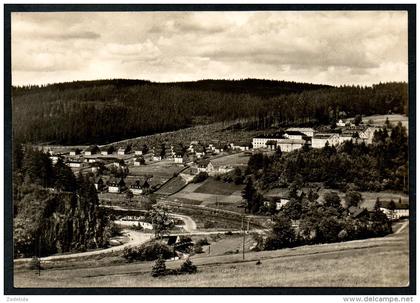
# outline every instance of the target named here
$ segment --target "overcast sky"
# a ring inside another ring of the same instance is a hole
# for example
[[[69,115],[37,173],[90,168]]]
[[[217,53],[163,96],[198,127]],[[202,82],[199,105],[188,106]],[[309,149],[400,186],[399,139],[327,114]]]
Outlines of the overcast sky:
[[[12,13],[12,81],[13,85],[50,83],[77,80],[120,78],[145,79],[156,81],[182,81],[186,80],[260,78],[339,85],[344,84],[355,84],[368,85],[382,81],[408,81],[407,48],[407,13],[401,12],[299,12],[156,12],[150,13],[134,12],[102,13]]]

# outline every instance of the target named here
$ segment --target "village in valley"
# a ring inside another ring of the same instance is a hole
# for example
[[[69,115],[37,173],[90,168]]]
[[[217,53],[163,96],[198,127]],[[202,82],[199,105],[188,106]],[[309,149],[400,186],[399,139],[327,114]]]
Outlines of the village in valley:
[[[141,205],[142,197],[153,194],[160,200],[174,202],[191,199],[196,204],[218,206],[225,205],[228,209],[245,207],[241,194],[242,186],[237,186],[226,194],[215,194],[211,191],[200,192],[201,183],[212,183],[224,187],[228,183],[220,181],[220,177],[238,169],[245,169],[251,155],[258,153],[270,155],[277,151],[287,153],[302,149],[321,149],[328,145],[337,147],[345,142],[372,144],[375,131],[380,130],[387,124],[391,124],[389,118],[406,123],[403,117],[396,115],[375,116],[375,122],[369,118],[364,118],[348,119],[339,119],[333,129],[328,126],[315,128],[309,127],[294,127],[262,133],[253,137],[247,137],[247,133],[241,135],[241,141],[234,140],[234,133],[231,141],[214,139],[207,135],[205,140],[179,141],[183,136],[172,136],[168,139],[161,139],[159,135],[129,140],[101,146],[37,146],[43,151],[48,153],[53,165],[60,160],[72,169],[75,174],[81,173],[90,175],[98,192],[101,203],[112,205],[121,199],[128,208]],[[281,206],[289,201],[287,190],[273,189],[267,192],[265,204],[277,196],[276,210],[280,210]],[[392,215],[389,209],[382,208],[388,215],[408,217],[408,203],[398,203],[401,211]],[[200,182],[196,182],[199,176],[204,176]],[[205,181],[209,176],[212,181]],[[369,208],[374,209],[371,202]],[[407,201],[405,194],[403,201]]]
[[[10,173],[7,207],[10,212],[9,255],[13,289],[136,288],[267,288],[332,287],[343,288],[413,288],[410,252],[410,242],[415,196],[412,146],[413,142],[412,84],[407,80],[407,14],[403,11],[315,11],[152,11],[106,11],[97,12],[16,12],[11,19],[13,81],[10,85],[10,154],[6,158]]]
[[[265,188],[259,184],[259,190],[255,189],[256,178],[261,175],[261,170],[255,172],[255,178],[250,177],[250,170],[257,160],[274,161],[272,165],[286,157],[319,150],[323,154],[340,152],[377,145],[381,135],[395,137],[394,133],[399,129],[407,135],[407,118],[402,115],[389,114],[363,117],[342,118],[332,125],[313,127],[275,127],[259,131],[248,131],[234,127],[235,122],[201,125],[176,131],[129,139],[104,145],[70,146],[43,144],[30,147],[47,156],[54,167],[68,166],[77,178],[93,184],[97,195],[98,207],[106,211],[110,216],[114,230],[100,249],[75,248],[71,254],[38,257],[37,266],[47,269],[74,266],[89,267],[114,263],[122,267],[111,267],[112,271],[125,269],[124,260],[129,261],[153,260],[159,257],[158,252],[145,257],[142,249],[149,249],[149,253],[158,247],[168,261],[167,267],[190,259],[198,264],[206,264],[214,256],[218,262],[227,258],[227,264],[236,258],[261,262],[263,250],[298,246],[304,243],[314,244],[320,241],[333,242],[388,234],[388,228],[399,232],[398,239],[402,242],[408,226],[409,208],[407,193],[372,190],[356,191],[355,185],[339,190],[325,182],[289,182],[272,187],[273,181]],[[318,238],[320,232],[306,225],[301,208],[295,209],[296,201],[300,203],[315,203],[316,207],[330,206],[339,217],[352,223],[350,230],[363,222],[368,223],[366,232],[349,236],[347,231],[332,224],[327,230],[338,228],[329,238]],[[304,242],[291,242],[276,245],[267,234],[277,226],[294,231]],[[24,285],[32,285],[39,282],[23,277],[29,258],[17,258],[15,262],[18,281]],[[370,220],[376,216],[378,211],[386,217],[388,223],[379,223],[377,231],[369,231],[372,227]],[[275,217],[285,213],[292,219],[290,227],[285,223],[279,223]],[[53,195],[63,195],[63,188],[53,186],[45,188]],[[262,164],[263,177],[267,164]],[[180,280],[173,280],[174,285],[180,285]],[[139,263],[140,269],[145,267],[144,261]],[[67,284],[75,285],[66,278]],[[194,271],[198,267],[190,264]],[[371,242],[366,240],[370,249]]]

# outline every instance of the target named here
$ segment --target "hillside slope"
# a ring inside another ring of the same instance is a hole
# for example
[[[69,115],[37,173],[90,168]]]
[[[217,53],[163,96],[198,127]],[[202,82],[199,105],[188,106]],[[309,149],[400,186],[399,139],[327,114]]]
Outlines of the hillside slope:
[[[324,123],[336,118],[343,112],[349,115],[360,114],[382,114],[390,111],[401,113],[406,112],[407,94],[407,83],[395,83],[381,84],[370,87],[333,87],[293,82],[248,79],[235,81],[225,80],[206,80],[194,82],[157,83],[141,80],[113,80],[81,81],[43,86],[19,87],[13,88],[12,100],[13,132],[16,140],[35,143],[50,142],[62,144],[101,144],[123,139],[167,131],[175,130],[193,125],[241,119],[253,121],[253,128],[263,128],[278,124]]]

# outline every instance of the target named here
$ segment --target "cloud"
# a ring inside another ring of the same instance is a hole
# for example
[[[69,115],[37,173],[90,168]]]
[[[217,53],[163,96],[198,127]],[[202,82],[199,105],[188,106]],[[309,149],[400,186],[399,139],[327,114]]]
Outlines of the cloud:
[[[260,12],[111,12],[59,13],[25,13],[12,15],[12,62],[13,84],[41,83],[82,79],[117,78],[115,77],[149,79],[153,81],[176,81],[209,78],[263,78],[333,84],[370,84],[382,81],[407,81],[407,16],[405,12],[369,11],[328,12],[298,11]]]

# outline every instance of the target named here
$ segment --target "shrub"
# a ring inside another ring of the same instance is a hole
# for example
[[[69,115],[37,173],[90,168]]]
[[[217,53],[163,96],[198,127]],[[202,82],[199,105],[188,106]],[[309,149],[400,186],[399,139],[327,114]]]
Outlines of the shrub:
[[[29,263],[28,268],[31,270],[37,270],[42,269],[40,260],[37,256],[33,257]]]
[[[207,238],[203,238],[196,241],[197,246],[198,245],[205,246],[205,245],[209,245],[208,239]]]
[[[166,259],[173,256],[172,249],[167,245],[160,242],[155,241],[151,241],[136,247],[128,247],[124,249],[123,253],[123,257],[129,262],[136,261],[151,261],[155,260],[160,256]]]
[[[164,276],[166,273],[166,267],[165,260],[161,254],[158,259],[156,261],[152,269],[151,275],[154,277]]]
[[[198,183],[202,182],[208,178],[208,174],[205,172],[201,172],[194,176],[194,177],[192,181],[192,183]]]
[[[187,259],[181,266],[179,270],[179,273],[182,274],[192,274],[197,272],[197,267],[191,263],[193,262],[188,258]]]
[[[348,235],[347,231],[343,229],[344,230],[341,230],[338,234],[338,239],[342,241],[343,240],[345,240],[348,236]]]
[[[203,253],[203,249],[201,245],[197,244],[194,246],[194,252],[197,254]]]
[[[204,222],[204,228],[207,229],[211,228],[215,228],[216,225],[215,222],[207,220]]]
[[[109,229],[110,235],[111,237],[120,236],[122,235],[122,228],[116,224],[112,222],[111,221],[110,227],[110,231]]]

